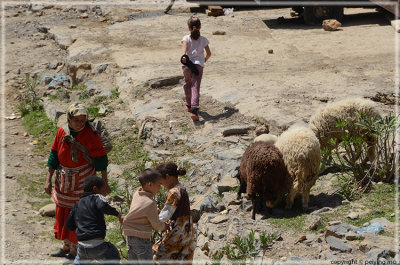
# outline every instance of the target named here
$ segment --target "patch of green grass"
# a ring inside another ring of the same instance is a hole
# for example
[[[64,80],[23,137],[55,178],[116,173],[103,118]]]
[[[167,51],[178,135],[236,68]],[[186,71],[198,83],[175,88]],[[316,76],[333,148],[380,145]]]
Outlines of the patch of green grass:
[[[189,153],[193,154],[194,148],[184,144],[179,144],[179,145],[170,146],[170,150],[174,152],[173,153],[171,157],[171,160],[175,160],[186,155],[188,153]]]
[[[269,222],[278,228],[279,230],[292,229],[298,232],[304,231],[305,229],[305,222],[307,215],[300,210],[294,209],[293,209],[289,211],[285,211],[284,216],[276,217],[273,216],[268,218],[268,222]]]
[[[83,90],[80,94],[79,96],[79,100],[84,100],[90,98],[90,95],[88,91],[87,90]]]
[[[46,240],[50,240],[50,242],[55,243],[55,245],[61,244],[60,243],[60,241],[54,237],[54,231],[41,231],[39,234],[39,238],[40,242],[42,237],[43,238]]]
[[[38,167],[45,168],[47,164],[47,161],[40,161],[42,162],[38,162],[36,163],[40,166]]]
[[[63,98],[60,92],[61,91],[56,91],[56,92],[48,97],[49,99],[49,100],[53,101],[58,100],[63,100]]]
[[[116,165],[126,164],[130,162],[134,162],[133,168],[140,170],[144,170],[144,163],[150,160],[146,151],[143,146],[144,144],[144,140],[138,138],[137,135],[131,135],[127,136],[120,136],[112,138],[113,146],[113,150],[109,154],[109,160],[113,163],[118,164]]]
[[[107,99],[109,99],[105,96],[96,96],[93,100],[91,105],[93,106],[108,105],[109,103]]]
[[[35,152],[48,153],[51,145],[54,139],[57,129],[56,124],[47,117],[44,110],[35,110],[37,111],[32,111],[26,114],[23,118],[22,124],[23,124],[29,134],[36,138],[38,142],[34,149]]]
[[[70,89],[73,90],[82,90],[82,91],[87,89],[87,88],[86,84],[82,83]]]
[[[18,109],[22,116],[24,116],[29,113],[29,112],[34,111],[42,110],[43,108],[42,101],[37,90],[37,86],[38,86],[40,82],[37,75],[33,77],[32,78],[28,72],[25,76],[25,83],[23,87],[24,89],[18,104]]]
[[[353,210],[350,205],[342,205],[335,208],[335,212],[322,214],[322,222],[321,226],[325,226],[329,221],[335,220],[339,220],[361,228],[363,224],[372,220],[372,219],[384,217],[393,223],[395,218],[390,216],[394,213],[395,203],[394,199],[396,194],[395,191],[395,185],[383,184],[381,185],[375,185],[373,190],[368,193],[363,193],[360,199],[355,202],[363,206],[361,210],[369,209],[371,210],[368,214],[362,215],[359,218],[352,220],[346,217]],[[374,214],[373,211],[375,209],[380,210]],[[393,236],[390,232],[385,234]]]
[[[120,92],[119,93],[119,89],[118,85],[115,89],[111,90],[111,94],[110,99],[115,99],[119,98]]]
[[[95,107],[88,107],[87,110],[88,108],[89,117],[91,118],[95,118],[99,116],[99,113],[98,113],[100,109],[101,108]]]
[[[188,132],[190,130],[187,123],[183,122],[179,124],[179,128],[184,132]]]
[[[40,110],[38,111],[33,111],[25,115],[23,120],[23,124],[26,128],[29,134],[35,137],[36,137],[43,134],[49,134],[53,132],[56,127],[53,121],[52,122],[49,118],[48,119],[44,110]]]
[[[235,193],[238,193],[240,188],[240,186],[236,186],[232,188],[231,191]]]
[[[120,228],[120,224],[118,220],[115,216],[105,215],[105,219],[107,227],[113,227],[112,228],[106,231],[106,236],[105,240],[110,242],[112,243],[119,249],[121,257],[127,259],[128,256],[127,251],[126,244],[118,245],[118,243],[122,241],[126,242],[123,236]]]
[[[17,178],[17,181],[24,193],[31,199],[27,201],[32,207],[33,209],[38,210],[42,207],[50,203],[51,203],[51,199],[49,195],[44,192],[44,186],[46,178],[46,173],[42,172],[44,173],[38,174],[29,174],[25,176],[21,176]]]

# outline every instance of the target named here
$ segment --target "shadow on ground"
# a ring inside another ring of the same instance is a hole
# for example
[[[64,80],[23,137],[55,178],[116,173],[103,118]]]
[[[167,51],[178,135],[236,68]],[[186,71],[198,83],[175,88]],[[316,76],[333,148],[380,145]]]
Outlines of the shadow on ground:
[[[306,211],[302,210],[301,203],[301,196],[296,197],[292,209],[285,209],[284,203],[279,204],[275,209],[267,210],[260,212],[264,216],[261,218],[266,219],[270,217],[286,219],[294,218],[301,215],[305,214],[309,214],[314,211],[326,207],[334,208],[342,205],[343,197],[338,194],[332,194],[320,193],[316,196],[310,195],[309,207]]]
[[[383,26],[389,25],[390,23],[386,18],[383,12],[369,11],[364,13],[344,15],[342,23],[342,28],[354,26],[373,24],[377,24]],[[280,17],[276,19],[263,20],[267,27],[271,29],[288,29],[307,30],[321,28],[321,25],[306,25],[301,17],[288,18]]]
[[[203,118],[203,120],[196,122],[199,124],[203,124],[206,122],[212,123],[216,123],[220,120],[222,119],[226,119],[230,117],[234,114],[238,112],[238,109],[237,109],[230,107],[226,107],[228,106],[224,107],[224,112],[216,115],[211,115],[209,114],[205,111],[199,111],[199,116]]]

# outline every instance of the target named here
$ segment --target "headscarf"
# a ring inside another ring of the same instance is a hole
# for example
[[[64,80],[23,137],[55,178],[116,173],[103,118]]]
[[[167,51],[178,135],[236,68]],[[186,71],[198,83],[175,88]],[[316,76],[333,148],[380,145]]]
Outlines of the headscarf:
[[[67,114],[67,119],[69,127],[72,128],[71,123],[71,119],[76,116],[82,115],[86,115],[86,118],[88,118],[88,111],[86,107],[81,103],[74,103],[68,107]],[[83,126],[82,130],[84,128]]]

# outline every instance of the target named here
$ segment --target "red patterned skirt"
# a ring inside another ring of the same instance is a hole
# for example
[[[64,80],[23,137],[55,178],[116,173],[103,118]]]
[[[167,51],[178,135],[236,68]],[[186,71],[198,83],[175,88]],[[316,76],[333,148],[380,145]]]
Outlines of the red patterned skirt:
[[[72,209],[68,208],[64,208],[57,205],[56,208],[55,217],[54,232],[55,238],[59,240],[63,240],[67,239],[71,242],[75,244],[78,242],[76,233],[67,229],[65,226],[65,223],[68,216]]]
[[[56,211],[54,229],[55,239],[62,240],[66,239],[75,244],[77,243],[77,236],[75,232],[69,230],[65,227],[65,223],[73,205],[79,200],[81,195],[83,192],[83,183],[85,178],[96,173],[94,167],[89,164],[75,168],[69,168],[61,166],[57,169],[56,178],[53,192],[52,193],[52,199],[56,204]]]

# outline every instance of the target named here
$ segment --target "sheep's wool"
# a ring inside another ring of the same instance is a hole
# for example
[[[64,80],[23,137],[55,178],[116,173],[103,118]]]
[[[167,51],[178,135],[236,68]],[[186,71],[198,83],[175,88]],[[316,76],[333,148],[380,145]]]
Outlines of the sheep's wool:
[[[321,157],[320,145],[318,140],[312,131],[308,127],[300,125],[294,125],[279,136],[275,145],[282,153],[285,164],[290,176],[292,185],[287,198],[287,208],[291,207],[297,194],[302,194],[303,203],[303,208],[307,208],[309,197],[309,193],[311,188],[315,183],[318,177]]]

